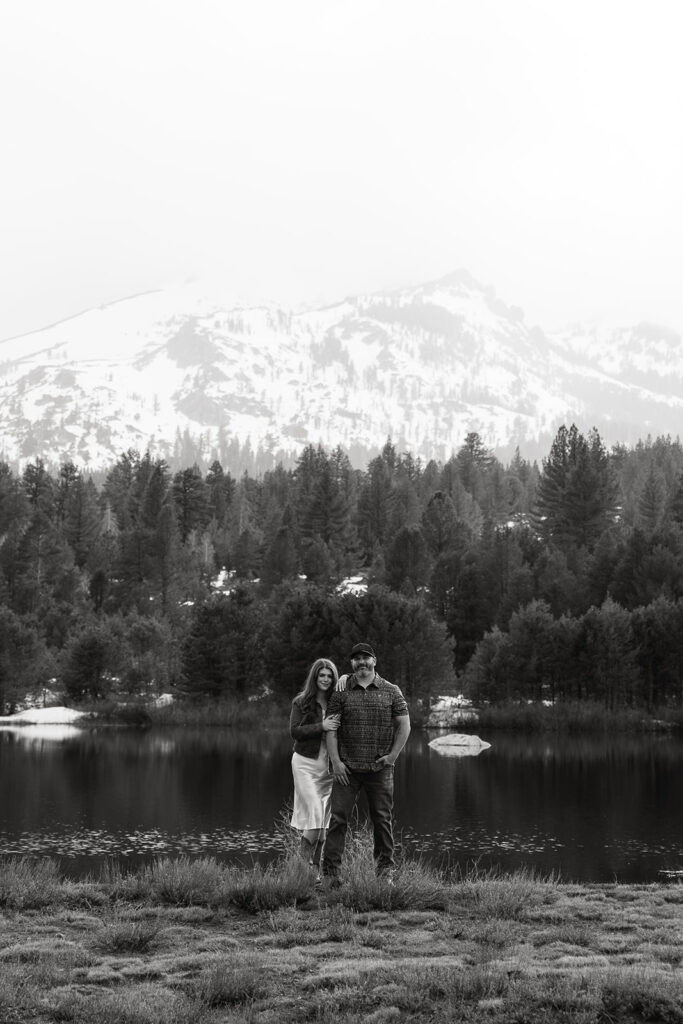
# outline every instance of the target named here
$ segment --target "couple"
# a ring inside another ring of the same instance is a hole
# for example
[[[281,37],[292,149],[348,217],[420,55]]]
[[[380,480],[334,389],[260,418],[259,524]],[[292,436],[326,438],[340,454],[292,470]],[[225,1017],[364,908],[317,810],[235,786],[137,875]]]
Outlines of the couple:
[[[291,825],[302,832],[302,853],[315,867],[319,867],[323,848],[322,873],[333,881],[338,881],[349,818],[361,789],[365,792],[374,835],[374,859],[378,874],[391,877],[394,849],[392,822],[393,800],[393,766],[411,731],[408,707],[399,687],[383,679],[375,670],[376,656],[368,643],[358,643],[350,651],[352,674],[339,679],[334,663],[327,659],[319,659],[311,666],[303,690],[293,700],[290,719],[290,734],[295,741],[292,765],[295,792]]]

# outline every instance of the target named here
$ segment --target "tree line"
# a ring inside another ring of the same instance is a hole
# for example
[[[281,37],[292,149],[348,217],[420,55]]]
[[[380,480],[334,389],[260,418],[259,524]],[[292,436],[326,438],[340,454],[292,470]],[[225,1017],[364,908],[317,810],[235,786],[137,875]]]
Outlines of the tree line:
[[[561,426],[541,467],[516,455],[504,466],[472,432],[446,462],[423,462],[397,450],[390,440],[364,470],[354,469],[346,452],[308,445],[293,466],[235,478],[216,461],[204,472],[196,465],[172,472],[164,460],[130,450],[121,455],[100,482],[70,462],[51,473],[39,459],[17,472],[0,462],[0,706],[6,714],[27,696],[55,686],[73,700],[99,698],[115,691],[151,695],[171,691],[196,699],[259,694],[264,687],[291,698],[313,657],[329,654],[344,667],[349,644],[359,636],[372,638],[381,652],[381,670],[415,700],[457,683],[477,699],[599,699],[609,707],[681,703],[683,588],[683,449],[678,439],[662,438],[606,449],[596,429],[584,435],[574,426]]]

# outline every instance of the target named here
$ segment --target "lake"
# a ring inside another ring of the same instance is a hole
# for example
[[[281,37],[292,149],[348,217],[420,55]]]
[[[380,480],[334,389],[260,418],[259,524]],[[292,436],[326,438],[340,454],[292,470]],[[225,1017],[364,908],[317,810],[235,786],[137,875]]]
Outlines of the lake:
[[[396,768],[395,835],[407,852],[447,869],[532,867],[543,873],[560,872],[563,881],[661,881],[660,871],[683,869],[683,740],[669,736],[563,737],[493,733],[481,736],[492,745],[475,756],[448,757],[427,745],[436,733],[414,730]],[[59,859],[64,872],[77,876],[95,870],[110,857],[130,865],[162,855],[208,855],[247,863],[274,857],[282,850],[282,817],[292,797],[291,742],[283,726],[283,734],[232,729],[171,729],[142,731],[114,728],[80,730],[71,726],[0,728],[0,852],[4,855],[48,855]]]

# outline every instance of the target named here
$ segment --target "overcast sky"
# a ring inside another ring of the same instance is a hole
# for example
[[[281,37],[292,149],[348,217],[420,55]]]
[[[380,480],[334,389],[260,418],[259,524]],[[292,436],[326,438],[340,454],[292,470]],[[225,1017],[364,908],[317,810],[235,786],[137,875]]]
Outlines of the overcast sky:
[[[250,300],[269,298],[290,303],[333,301],[349,293],[419,283],[463,267],[525,313],[528,321],[550,329],[575,319],[606,318],[626,323],[645,318],[683,330],[683,66],[677,0],[445,0],[115,0],[16,0],[0,12],[0,338],[34,329],[99,303],[197,278],[220,282],[228,293]]]

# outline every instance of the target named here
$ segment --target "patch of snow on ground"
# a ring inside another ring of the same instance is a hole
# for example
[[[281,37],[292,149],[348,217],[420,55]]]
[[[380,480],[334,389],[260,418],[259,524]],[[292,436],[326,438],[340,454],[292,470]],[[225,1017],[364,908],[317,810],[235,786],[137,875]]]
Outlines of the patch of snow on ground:
[[[348,577],[341,581],[337,588],[337,593],[344,594],[350,594],[359,595],[365,593],[368,587],[367,581],[361,576]]]
[[[453,709],[468,708],[472,706],[472,701],[461,694],[454,696],[440,696],[434,699],[430,707],[434,711],[448,711]]]
[[[210,586],[214,590],[226,593],[231,591],[231,582],[235,577],[237,572],[233,569],[228,570],[224,565],[220,571],[210,582]]]

